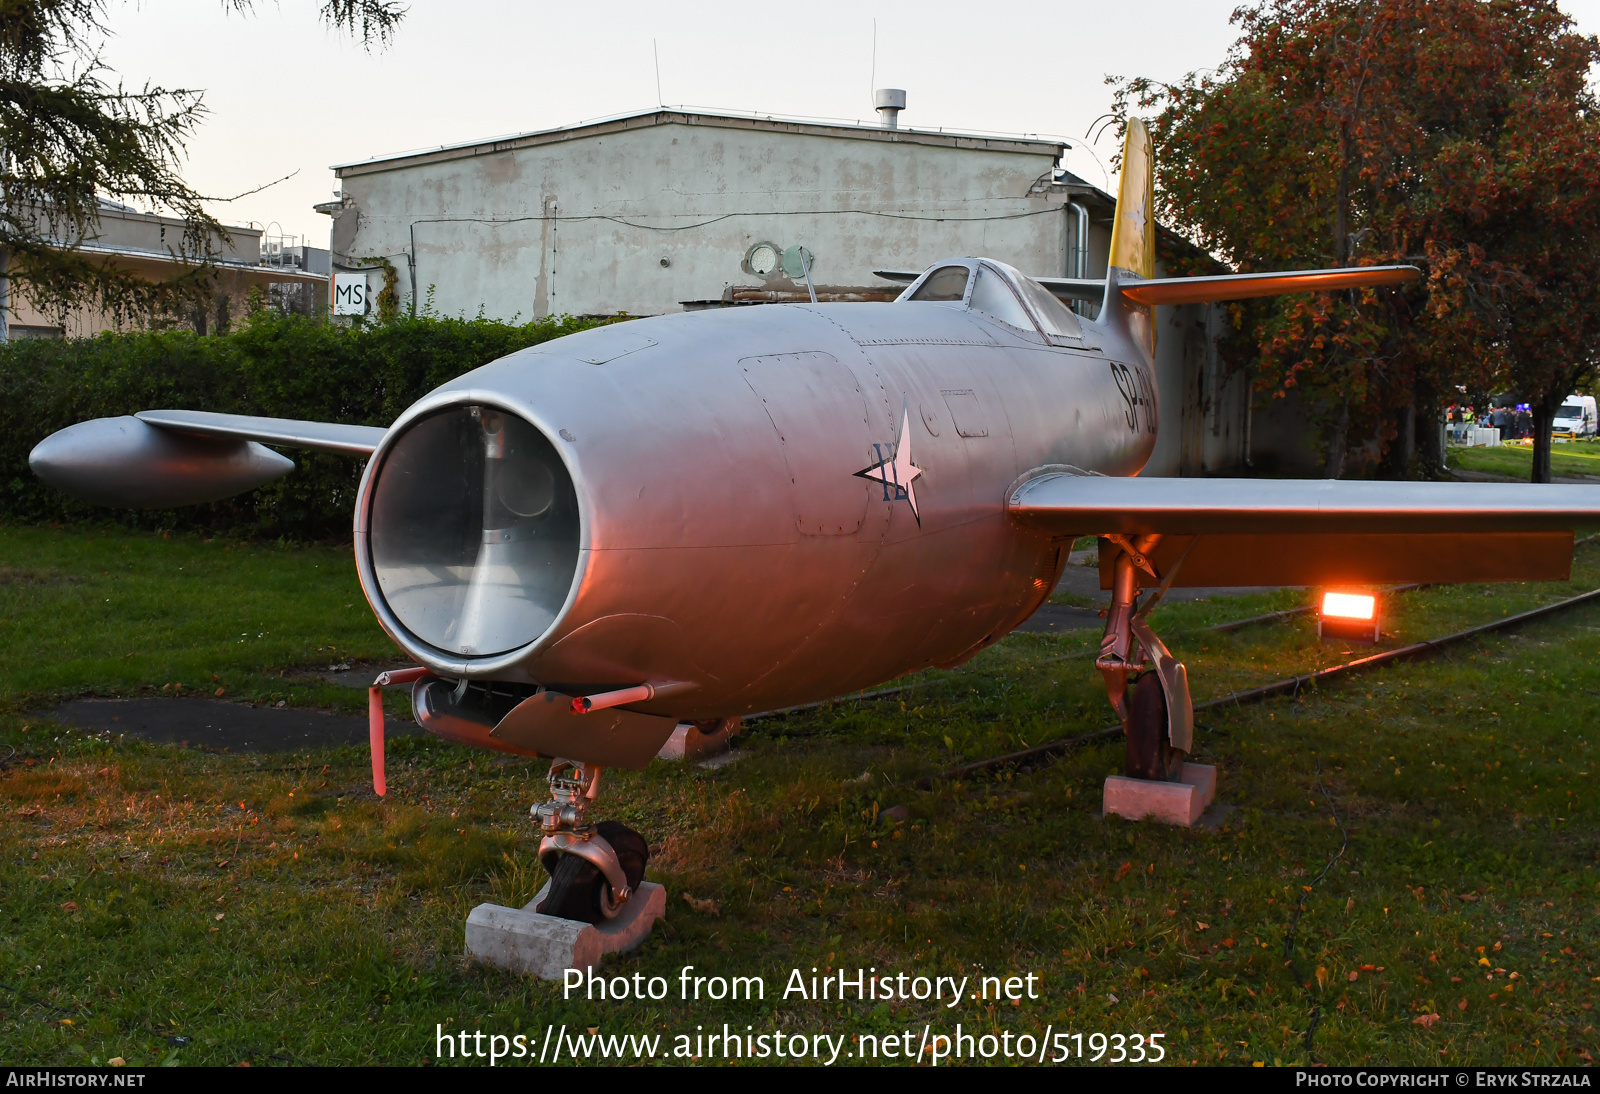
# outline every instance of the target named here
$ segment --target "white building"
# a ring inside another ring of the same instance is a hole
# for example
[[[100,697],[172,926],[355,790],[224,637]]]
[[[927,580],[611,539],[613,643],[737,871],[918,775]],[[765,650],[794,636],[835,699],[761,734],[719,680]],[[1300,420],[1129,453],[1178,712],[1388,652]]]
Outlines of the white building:
[[[663,108],[601,121],[336,165],[339,199],[316,208],[332,216],[333,272],[367,269],[373,295],[384,276],[394,279],[402,309],[523,321],[551,315],[644,315],[698,308],[810,299],[804,279],[786,275],[776,256],[795,244],[811,255],[811,286],[822,301],[892,299],[901,287],[872,275],[878,269],[922,269],[947,256],[995,257],[1034,275],[1104,276],[1114,200],[1060,167],[1066,144],[1061,141]],[[1242,463],[1245,420],[1243,378],[1225,381],[1211,345],[1218,318],[1205,307],[1160,308],[1157,369],[1167,426],[1147,474],[1214,474]]]
[[[307,255],[322,255],[321,269],[269,260],[260,228],[253,226],[225,226],[226,238],[212,241],[216,251],[202,268],[195,257],[184,252],[188,222],[101,199],[93,229],[73,246],[76,253],[88,261],[114,266],[155,283],[201,274],[209,299],[182,315],[139,320],[157,325],[183,324],[203,334],[209,329],[224,329],[244,312],[252,289],[273,293],[291,290],[314,300],[327,289],[328,271],[326,252],[311,248],[300,248]],[[104,332],[124,329],[131,323],[91,305],[84,305],[63,316],[44,311],[22,294],[9,292],[0,306],[0,339],[91,337]]]

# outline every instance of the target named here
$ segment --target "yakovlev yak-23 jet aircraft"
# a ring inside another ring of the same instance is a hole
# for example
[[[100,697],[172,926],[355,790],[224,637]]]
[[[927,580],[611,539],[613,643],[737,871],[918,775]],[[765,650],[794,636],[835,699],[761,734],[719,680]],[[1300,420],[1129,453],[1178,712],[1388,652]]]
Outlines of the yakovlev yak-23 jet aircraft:
[[[1076,536],[1103,536],[1102,579],[1114,593],[1096,666],[1126,732],[1129,774],[1166,780],[1194,746],[1187,675],[1138,610],[1141,589],[1160,586],[1303,585],[1565,579],[1576,527],[1600,522],[1600,488],[1558,485],[1138,478],[1158,434],[1152,306],[1403,283],[1420,275],[1409,265],[1154,280],[1153,151],[1145,125],[1130,120],[1106,280],[1031,279],[1001,262],[968,257],[923,271],[893,303],[791,304],[668,315],[588,330],[517,352],[438,387],[384,429],[165,409],[77,424],[44,440],[30,457],[34,471],[68,493],[104,504],[160,508],[215,500],[260,486],[294,467],[266,445],[339,451],[368,457],[354,513],[354,556],[365,595],[383,628],[411,657],[415,719],[434,734],[485,748],[552,759],[549,800],[533,807],[553,885],[541,912],[594,923],[615,916],[640,883],[648,851],[639,833],[588,817],[604,766],[644,767],[682,721],[726,734],[742,715],[850,693],[922,668],[960,664],[1023,623],[1052,591]],[[1083,321],[1057,297],[1099,299],[1098,321]]]

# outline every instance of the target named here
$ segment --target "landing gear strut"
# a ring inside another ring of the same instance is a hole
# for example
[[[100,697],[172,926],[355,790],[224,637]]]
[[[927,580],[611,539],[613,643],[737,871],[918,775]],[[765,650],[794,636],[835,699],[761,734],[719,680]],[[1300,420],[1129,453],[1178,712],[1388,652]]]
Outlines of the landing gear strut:
[[[615,918],[639,888],[649,856],[648,844],[640,834],[616,821],[589,822],[586,811],[598,793],[602,768],[559,758],[552,763],[548,778],[551,800],[536,804],[530,812],[543,833],[538,858],[551,876],[548,894],[535,910],[541,914],[596,924]]]
[[[1193,743],[1193,711],[1185,667],[1176,661],[1145,620],[1149,612],[1163,596],[1183,558],[1169,568],[1165,580],[1158,574],[1150,557],[1160,537],[1151,535],[1133,538],[1121,536],[1104,537],[1102,549],[1116,549],[1111,603],[1096,666],[1104,680],[1109,700],[1123,726],[1127,744],[1126,776],[1147,780],[1176,781]],[[1140,570],[1161,584],[1141,610],[1138,601]],[[1148,660],[1151,671],[1140,671]],[[1133,682],[1131,701],[1129,693],[1130,678]]]

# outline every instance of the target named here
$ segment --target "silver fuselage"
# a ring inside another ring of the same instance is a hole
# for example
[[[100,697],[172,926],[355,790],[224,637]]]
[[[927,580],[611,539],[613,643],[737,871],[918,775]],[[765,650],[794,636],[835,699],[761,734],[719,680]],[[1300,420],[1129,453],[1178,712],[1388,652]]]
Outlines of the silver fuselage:
[[[773,305],[646,318],[579,333],[510,355],[436,389],[400,416],[368,465],[355,515],[355,554],[364,589],[382,625],[417,661],[446,676],[540,684],[572,694],[657,679],[696,685],[633,709],[692,719],[736,715],[847,693],[926,666],[956,664],[1013,630],[1051,593],[1071,540],[1028,531],[1006,516],[1007,491],[1023,472],[1054,464],[1106,475],[1135,475],[1150,455],[1158,425],[1150,359],[1127,331],[1085,322],[1082,346],[1055,345],[955,303],[899,302],[887,304]],[[368,536],[373,479],[390,445],[414,420],[462,404],[498,408],[523,418],[553,442],[575,486],[581,527],[575,576],[554,622],[532,643],[494,656],[459,656],[419,640],[387,605],[374,575]],[[877,479],[857,475],[908,445],[915,501]]]

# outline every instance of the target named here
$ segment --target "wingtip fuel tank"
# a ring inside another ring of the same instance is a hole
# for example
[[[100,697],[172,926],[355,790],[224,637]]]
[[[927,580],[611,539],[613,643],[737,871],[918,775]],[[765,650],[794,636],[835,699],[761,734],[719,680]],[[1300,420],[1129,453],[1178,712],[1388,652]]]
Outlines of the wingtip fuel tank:
[[[295,467],[293,461],[259,443],[235,438],[202,437],[154,427],[131,415],[80,422],[46,437],[30,452],[29,465],[35,474],[70,496],[96,504],[124,508],[171,508],[215,501],[240,494],[277,480]]]

